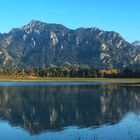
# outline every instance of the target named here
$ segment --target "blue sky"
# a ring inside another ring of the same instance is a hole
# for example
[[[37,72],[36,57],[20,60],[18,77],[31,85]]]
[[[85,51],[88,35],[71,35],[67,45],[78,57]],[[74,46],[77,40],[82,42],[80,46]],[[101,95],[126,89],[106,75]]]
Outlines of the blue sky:
[[[8,32],[14,27],[20,27],[30,22],[32,19],[39,20],[49,23],[59,23],[73,29],[80,27],[97,27],[104,30],[111,31],[116,31],[120,33],[127,41],[132,42],[136,40],[140,40],[140,0],[0,0],[0,31],[1,33]]]

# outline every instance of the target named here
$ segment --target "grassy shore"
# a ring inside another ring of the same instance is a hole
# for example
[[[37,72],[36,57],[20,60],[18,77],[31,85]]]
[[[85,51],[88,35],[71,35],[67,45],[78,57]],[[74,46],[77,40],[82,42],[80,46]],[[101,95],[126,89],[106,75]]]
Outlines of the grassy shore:
[[[35,82],[41,81],[40,82],[42,81],[43,82],[47,81],[45,82],[113,82],[111,83],[118,82],[133,82],[135,83],[138,82],[136,83],[140,82],[140,78],[68,78],[56,77],[52,77],[42,78],[38,77],[22,78],[5,77],[3,78],[0,77],[0,80],[1,82],[6,81],[20,81],[18,82],[22,81]]]

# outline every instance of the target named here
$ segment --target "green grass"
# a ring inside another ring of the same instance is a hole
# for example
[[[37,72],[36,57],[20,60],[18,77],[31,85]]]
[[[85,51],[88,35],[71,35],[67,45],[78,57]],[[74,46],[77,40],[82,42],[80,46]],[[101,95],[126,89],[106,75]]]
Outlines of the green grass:
[[[11,78],[5,77],[7,78],[0,78],[0,81],[35,81],[33,82],[38,81],[46,81],[50,82],[48,81],[59,82],[73,82],[71,81],[76,82],[140,82],[140,78],[69,78],[55,77],[39,78],[40,77],[34,78]]]

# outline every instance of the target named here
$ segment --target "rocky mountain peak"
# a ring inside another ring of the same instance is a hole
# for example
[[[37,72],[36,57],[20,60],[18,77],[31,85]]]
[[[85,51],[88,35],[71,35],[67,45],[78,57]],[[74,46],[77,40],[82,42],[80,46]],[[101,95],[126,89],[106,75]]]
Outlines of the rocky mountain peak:
[[[140,48],[140,41],[136,41],[131,44],[134,45],[136,47]]]
[[[29,22],[30,23],[22,27],[26,27],[30,28],[38,26],[44,24],[48,24],[43,22],[42,22],[38,20],[32,20]]]
[[[23,30],[26,32],[28,32],[28,34],[35,31],[40,32],[42,30],[44,30],[47,24],[47,23],[42,22],[37,20],[33,20],[29,22],[30,23],[26,25],[21,28]]]

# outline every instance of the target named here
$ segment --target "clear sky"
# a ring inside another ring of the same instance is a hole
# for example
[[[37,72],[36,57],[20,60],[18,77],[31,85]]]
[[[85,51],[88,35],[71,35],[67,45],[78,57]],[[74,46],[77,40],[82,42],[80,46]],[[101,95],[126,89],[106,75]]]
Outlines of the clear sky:
[[[74,29],[80,27],[97,27],[104,30],[111,31],[116,31],[120,33],[127,41],[132,42],[136,40],[140,40],[140,0],[0,0],[0,31],[1,33],[8,32],[14,27],[20,27],[28,23],[33,19],[36,20],[40,20],[49,23],[57,23],[62,24],[70,28]]]

